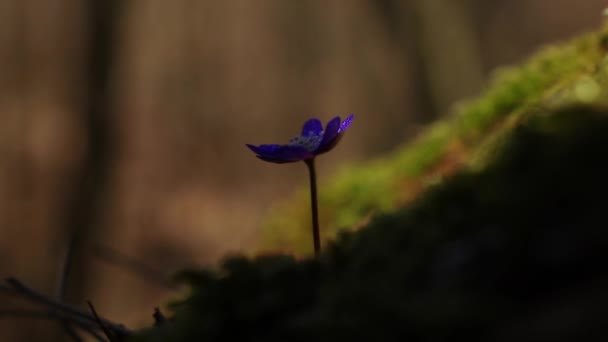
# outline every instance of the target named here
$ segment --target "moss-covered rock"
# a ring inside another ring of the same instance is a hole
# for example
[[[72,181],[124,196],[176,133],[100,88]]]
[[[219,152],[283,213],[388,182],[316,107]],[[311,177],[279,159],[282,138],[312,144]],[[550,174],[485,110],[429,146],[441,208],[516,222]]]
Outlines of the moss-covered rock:
[[[608,111],[585,107],[573,107],[533,117],[515,128],[490,164],[482,170],[461,172],[429,190],[409,207],[374,219],[369,226],[357,232],[344,233],[330,245],[318,260],[297,261],[288,256],[268,256],[255,259],[229,258],[219,271],[190,271],[182,275],[193,287],[192,295],[174,306],[175,317],[163,326],[145,332],[139,337],[144,341],[274,341],[421,340],[444,341],[465,338],[473,340],[568,341],[597,335],[608,337],[604,324],[608,301],[608,231],[605,226],[608,209],[608,160],[604,154],[608,144]]]
[[[605,322],[608,305],[608,215],[608,159],[604,156],[608,145],[608,110],[602,33],[589,35],[560,48],[552,48],[497,82],[483,98],[466,106],[452,119],[438,124],[411,146],[385,159],[351,171],[322,202],[333,206],[331,220],[337,220],[340,210],[353,210],[351,224],[373,211],[387,211],[356,231],[343,230],[328,244],[319,258],[298,260],[286,255],[228,258],[218,270],[190,270],[179,277],[191,286],[193,292],[172,306],[175,314],[161,326],[144,330],[133,338],[137,341],[449,341],[462,339],[497,341],[570,341],[608,338]],[[412,185],[420,184],[416,196],[404,195]],[[299,226],[284,218],[287,230]],[[444,166],[452,153],[459,157]]]

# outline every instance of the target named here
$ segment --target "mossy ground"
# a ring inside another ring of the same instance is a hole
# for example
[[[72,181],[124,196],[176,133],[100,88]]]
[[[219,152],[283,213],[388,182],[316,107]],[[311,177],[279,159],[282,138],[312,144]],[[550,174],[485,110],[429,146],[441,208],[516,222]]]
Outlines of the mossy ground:
[[[608,209],[608,159],[604,156],[608,141],[608,111],[585,107],[570,107],[527,120],[512,131],[494,161],[482,170],[459,172],[441,184],[434,186],[408,207],[376,218],[366,227],[357,232],[345,232],[328,246],[320,258],[298,261],[286,255],[227,259],[219,271],[188,271],[180,276],[193,287],[193,294],[174,306],[176,316],[163,327],[150,329],[138,337],[145,341],[370,341],[411,340],[435,341],[467,339],[472,340],[565,341],[597,336],[608,337],[603,322],[608,305],[608,269],[608,232],[605,228]]]
[[[500,76],[484,97],[463,107],[451,120],[439,123],[410,146],[388,157],[342,175],[321,202],[331,206],[333,228],[339,228],[340,210],[352,211],[342,221],[354,223],[373,212],[391,211],[373,218],[358,231],[342,230],[326,247],[320,258],[299,260],[287,255],[227,258],[219,270],[193,270],[182,273],[180,278],[192,286],[192,293],[174,305],[174,317],[161,326],[143,331],[133,339],[141,341],[430,341],[475,340],[502,341],[564,341],[608,338],[604,322],[608,308],[608,233],[606,226],[608,207],[608,159],[604,156],[608,143],[608,113],[602,33],[588,35],[559,48],[550,48],[525,65]],[[285,220],[285,230],[297,228],[300,216]],[[418,183],[415,196],[406,193]]]

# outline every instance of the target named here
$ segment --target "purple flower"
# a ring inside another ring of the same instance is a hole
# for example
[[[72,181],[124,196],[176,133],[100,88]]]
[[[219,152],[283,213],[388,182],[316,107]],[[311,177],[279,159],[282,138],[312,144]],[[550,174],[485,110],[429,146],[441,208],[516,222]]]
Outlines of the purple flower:
[[[311,199],[313,242],[315,256],[319,255],[321,247],[321,242],[319,225],[316,177],[314,162],[316,156],[329,151],[335,147],[352,122],[354,117],[352,113],[342,122],[338,116],[329,121],[324,130],[321,121],[315,118],[308,120],[303,126],[301,135],[291,139],[289,143],[285,145],[273,144],[261,145],[257,146],[248,144],[247,145],[256,155],[259,158],[265,161],[276,163],[287,163],[300,161],[304,161],[308,168],[310,179]]]
[[[285,163],[309,160],[320,154],[325,153],[334,148],[350,125],[354,117],[352,113],[342,122],[338,116],[329,121],[324,130],[321,121],[315,118],[308,120],[303,126],[301,135],[290,139],[290,143],[285,145],[273,144],[267,144],[258,146],[247,144],[247,146],[255,153],[257,157],[265,161],[277,163]]]

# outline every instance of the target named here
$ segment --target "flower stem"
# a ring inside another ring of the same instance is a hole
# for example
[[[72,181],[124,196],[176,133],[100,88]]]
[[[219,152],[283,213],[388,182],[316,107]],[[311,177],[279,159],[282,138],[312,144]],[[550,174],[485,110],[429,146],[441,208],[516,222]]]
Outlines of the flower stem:
[[[311,206],[312,210],[312,222],[313,236],[314,248],[315,256],[318,256],[320,252],[320,237],[319,228],[318,209],[317,196],[316,179],[316,175],[314,163],[314,158],[304,161],[308,167],[310,179]]]

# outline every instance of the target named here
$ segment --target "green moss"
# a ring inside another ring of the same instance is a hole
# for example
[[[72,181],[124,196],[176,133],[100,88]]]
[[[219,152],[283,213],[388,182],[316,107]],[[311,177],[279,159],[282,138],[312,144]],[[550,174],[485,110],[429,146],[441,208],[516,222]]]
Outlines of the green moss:
[[[164,326],[141,332],[136,339],[142,341],[370,341],[416,340],[423,341],[484,340],[551,341],[586,340],[585,336],[607,337],[603,313],[608,302],[605,286],[608,275],[605,265],[608,260],[608,232],[605,227],[608,204],[608,160],[604,156],[608,140],[608,110],[577,106],[557,110],[551,109],[523,119],[507,135],[487,166],[480,170],[464,170],[432,187],[409,206],[375,218],[367,227],[356,232],[343,233],[327,247],[319,259],[297,261],[289,256],[266,256],[255,259],[233,258],[226,260],[219,272],[191,271],[181,276],[193,287],[192,295],[174,306],[175,318]]]
[[[323,235],[325,239],[334,238],[340,230],[356,228],[372,216],[399,208],[423,191],[425,187],[460,167],[483,168],[487,156],[491,156],[506,134],[523,117],[535,114],[539,108],[554,108],[575,103],[601,103],[606,97],[607,64],[604,51],[605,29],[597,33],[588,34],[561,45],[546,47],[521,66],[502,69],[496,72],[485,91],[479,98],[456,106],[454,113],[446,119],[432,125],[420,136],[388,155],[371,161],[343,168],[333,177],[322,185],[319,202],[321,213]],[[288,250],[301,254],[311,253],[309,206],[306,190],[301,190],[292,199],[279,205],[270,215],[263,227],[263,239],[262,250]],[[440,168],[447,160],[455,160],[456,167]],[[455,146],[459,146],[456,151],[451,150]]]

